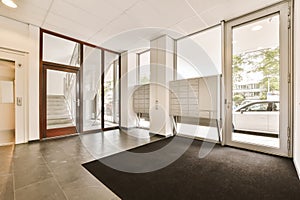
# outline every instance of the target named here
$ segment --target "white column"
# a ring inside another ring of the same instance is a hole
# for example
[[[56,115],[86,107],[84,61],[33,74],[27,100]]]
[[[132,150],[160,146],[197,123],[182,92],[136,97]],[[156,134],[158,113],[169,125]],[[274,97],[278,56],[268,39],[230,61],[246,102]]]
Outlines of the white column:
[[[150,70],[151,74],[150,79],[151,84],[150,85],[150,132],[156,134],[162,135],[167,137],[173,135],[173,129],[170,116],[169,115],[169,81],[173,80],[173,73],[174,65],[173,61],[174,55],[174,40],[167,36],[163,36],[151,41],[150,58],[151,65]]]

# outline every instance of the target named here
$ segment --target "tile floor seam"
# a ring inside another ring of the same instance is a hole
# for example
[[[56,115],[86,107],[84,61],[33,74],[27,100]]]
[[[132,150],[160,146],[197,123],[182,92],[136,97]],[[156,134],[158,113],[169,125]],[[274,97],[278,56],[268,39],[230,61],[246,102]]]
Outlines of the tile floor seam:
[[[69,199],[62,187],[58,181],[54,173],[48,164],[45,158],[44,159],[44,155],[42,153],[42,158],[44,161],[47,167],[51,174],[52,174],[53,178],[58,186],[60,190],[61,190],[64,195],[66,199],[66,200],[70,200]]]
[[[14,160],[14,156],[12,159],[12,171],[13,185],[13,192],[14,200],[16,200],[16,195],[15,192],[16,194],[15,181],[15,172],[14,168],[15,166],[13,158]]]
[[[38,181],[35,182],[24,186],[17,189],[14,190],[16,191],[21,190],[32,186],[33,185],[40,183],[41,183],[54,177],[51,177]]]

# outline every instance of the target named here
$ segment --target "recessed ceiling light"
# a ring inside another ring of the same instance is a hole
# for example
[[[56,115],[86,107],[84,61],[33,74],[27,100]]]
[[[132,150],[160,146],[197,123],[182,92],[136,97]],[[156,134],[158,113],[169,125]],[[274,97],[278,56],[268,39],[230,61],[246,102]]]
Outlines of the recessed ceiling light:
[[[262,29],[263,27],[261,25],[257,25],[251,28],[252,31],[257,31]]]
[[[17,5],[14,1],[10,0],[2,0],[2,3],[9,7],[13,8],[17,8]]]

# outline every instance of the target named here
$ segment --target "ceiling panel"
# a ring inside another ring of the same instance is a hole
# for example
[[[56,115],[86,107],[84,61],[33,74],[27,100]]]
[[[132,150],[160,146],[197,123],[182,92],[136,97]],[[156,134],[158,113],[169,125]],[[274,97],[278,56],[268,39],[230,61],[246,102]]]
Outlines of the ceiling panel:
[[[132,18],[136,19],[137,22],[144,27],[165,27],[169,25],[165,22],[168,21],[163,17],[160,15],[159,11],[154,8],[147,2],[143,1],[140,1],[132,7],[130,9],[126,10],[126,14],[127,14]]]
[[[205,28],[207,25],[197,16],[193,16],[193,17],[186,19],[175,25],[175,27],[176,27],[180,28],[178,29],[183,31],[187,34],[189,34],[200,30]]]
[[[120,0],[122,1],[118,0],[110,0],[106,2],[112,6],[112,7],[117,8],[120,10],[124,11],[131,7],[139,1],[142,1],[140,0]]]
[[[96,32],[96,31],[86,27],[71,20],[65,18],[61,16],[56,15],[52,13],[49,13],[46,20],[44,26],[43,24],[43,28],[54,31],[55,32],[64,33],[69,36],[74,37],[74,35],[80,35],[80,38],[77,38],[82,40],[82,39],[86,40],[92,35]]]
[[[73,6],[73,5],[60,0],[56,1],[55,0],[50,11],[53,14],[57,15],[81,25],[84,27],[95,30],[96,31],[103,27],[107,22],[108,21],[103,20],[99,20],[98,18],[93,15],[90,14],[86,11],[78,7]],[[60,23],[60,20],[55,23]]]
[[[190,4],[190,5],[194,10],[198,14],[200,14],[204,12],[208,11],[221,4],[223,4],[227,2],[228,0],[196,0],[184,0]],[[221,14],[219,13],[213,13],[216,15]],[[244,0],[242,0],[243,3]]]
[[[81,9],[97,17],[96,19],[100,22],[102,21],[107,22],[112,20],[121,14],[124,10],[110,5],[108,0],[64,0],[64,1],[69,3],[76,7]]]
[[[8,17],[24,22],[36,25],[37,26],[41,26],[44,19],[47,13],[47,9],[50,5],[51,1],[47,0],[43,0],[44,6],[42,6],[38,4],[34,1],[32,2],[28,0],[20,1],[20,0],[16,2],[18,6],[18,8],[17,9],[13,9],[6,6],[1,3],[0,6],[0,14],[4,16]]]
[[[106,26],[100,31],[96,34],[92,36],[89,40],[91,42],[98,44],[100,44],[117,36],[121,34],[123,34],[127,32],[141,27],[137,21],[133,18],[132,18],[125,13],[121,15],[116,19]]]
[[[173,25],[187,18],[189,18],[195,15],[192,8],[187,4],[185,0],[144,0],[152,6],[158,13],[161,19],[159,19],[163,21],[169,26]]]
[[[15,0],[15,1],[19,6],[23,5],[27,5],[32,6],[38,9],[42,9],[47,10],[50,6],[53,0]]]

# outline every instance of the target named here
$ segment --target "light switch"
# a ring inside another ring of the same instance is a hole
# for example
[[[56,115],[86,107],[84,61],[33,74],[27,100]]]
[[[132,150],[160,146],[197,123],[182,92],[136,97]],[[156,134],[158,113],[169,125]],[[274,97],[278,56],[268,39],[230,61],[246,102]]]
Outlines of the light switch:
[[[17,97],[17,106],[22,106],[22,97]]]

